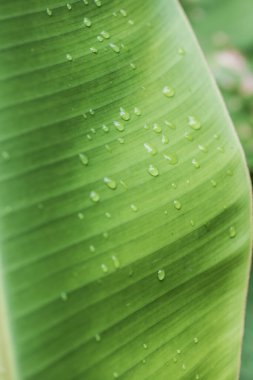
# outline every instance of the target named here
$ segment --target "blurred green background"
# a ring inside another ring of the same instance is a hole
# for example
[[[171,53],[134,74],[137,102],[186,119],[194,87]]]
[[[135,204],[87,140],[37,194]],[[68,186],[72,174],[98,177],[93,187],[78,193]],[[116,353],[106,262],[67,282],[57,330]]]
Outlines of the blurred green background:
[[[244,149],[251,174],[253,180],[253,0],[181,0],[181,3],[189,18],[193,28],[197,36],[212,71],[220,88],[229,111]],[[243,344],[242,363],[241,367],[240,380],[253,380],[253,274],[251,270],[251,276],[247,306],[245,334]]]

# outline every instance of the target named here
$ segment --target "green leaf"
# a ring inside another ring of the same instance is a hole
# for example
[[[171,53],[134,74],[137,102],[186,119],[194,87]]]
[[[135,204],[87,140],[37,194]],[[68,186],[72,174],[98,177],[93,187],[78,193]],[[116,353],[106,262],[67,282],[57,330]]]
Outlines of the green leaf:
[[[2,3],[0,40],[1,44],[0,77],[1,112],[0,117],[1,186],[0,190],[1,280],[4,285],[1,308],[7,322],[1,327],[7,333],[7,343],[4,347],[11,363],[6,370],[18,368],[16,378],[43,380],[66,379],[107,380],[115,378],[134,380],[150,379],[236,379],[239,368],[245,302],[248,278],[252,226],[250,184],[243,154],[229,117],[192,32],[176,1],[142,2],[126,0],[123,9],[120,1],[81,1],[71,2],[71,9],[61,0],[23,2],[15,0]]]

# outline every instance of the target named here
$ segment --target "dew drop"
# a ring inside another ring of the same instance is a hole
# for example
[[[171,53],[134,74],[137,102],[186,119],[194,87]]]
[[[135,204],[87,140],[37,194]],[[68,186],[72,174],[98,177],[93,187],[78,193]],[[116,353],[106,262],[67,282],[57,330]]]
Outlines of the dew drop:
[[[84,219],[84,214],[81,212],[78,213],[78,217],[80,220]]]
[[[194,139],[192,134],[188,132],[185,132],[184,136],[188,141],[192,142]]]
[[[164,269],[160,269],[159,271],[158,269],[157,276],[159,281],[163,281],[165,278],[165,270]]]
[[[102,4],[101,0],[94,0],[94,2],[97,7],[101,7],[102,5]]]
[[[117,184],[116,181],[108,177],[104,177],[104,182],[107,186],[109,188],[113,190],[115,190],[117,188]]]
[[[110,132],[109,131],[109,127],[104,124],[102,126],[102,130],[106,133]]]
[[[118,121],[113,121],[113,123],[116,129],[121,132],[125,130],[123,129],[125,129],[123,124],[122,124]]]
[[[163,156],[167,161],[168,159],[168,163],[171,165],[176,165],[178,162],[178,157],[176,153],[171,153],[169,154],[163,154]]]
[[[109,39],[110,38],[110,34],[106,31],[102,31],[101,34],[101,36],[105,39]]]
[[[148,124],[146,122],[143,127],[145,130],[149,130],[150,128]]]
[[[95,191],[91,191],[90,194],[90,199],[95,203],[97,203],[100,199],[100,198],[99,194]]]
[[[201,379],[200,378],[199,374],[196,374],[195,379],[197,380]]]
[[[114,52],[119,53],[120,51],[120,50],[119,46],[112,42],[109,44],[109,45]]]
[[[100,35],[99,36],[98,34],[97,39],[99,42],[103,42],[104,38]]]
[[[120,267],[120,263],[118,258],[117,257],[113,255],[112,257],[111,257],[115,268],[118,269]]]
[[[120,107],[120,115],[121,119],[125,120],[123,121],[128,121],[130,119],[130,115],[124,108]]]
[[[90,142],[92,140],[92,136],[89,134],[87,134],[86,137]]]
[[[71,4],[67,3],[66,5],[68,10],[71,10],[72,8]]]
[[[66,292],[62,292],[60,295],[60,296],[63,301],[67,301],[68,297],[68,296]]]
[[[158,134],[162,132],[162,129],[160,125],[156,123],[154,123],[153,126],[153,131]]]
[[[101,264],[101,268],[104,273],[107,273],[108,272],[108,268],[106,264]]]
[[[227,173],[228,176],[233,176],[234,172],[233,174],[233,170],[229,169],[228,169],[226,173]]]
[[[88,165],[88,158],[85,154],[81,153],[79,154],[79,158],[82,164],[86,166]]]
[[[181,350],[179,349],[176,350],[177,354],[181,354]]]
[[[84,5],[88,5],[89,4],[88,0],[83,0]]]
[[[106,239],[107,239],[109,235],[108,232],[105,232],[101,235]]]
[[[174,357],[173,360],[174,363],[178,363],[176,362],[178,361],[176,357]]]
[[[148,143],[144,143],[144,146],[147,152],[153,156],[157,154],[157,149],[152,145]]]
[[[134,112],[136,116],[141,116],[141,111],[138,107],[134,107]]]
[[[108,212],[106,212],[105,215],[109,220],[111,218],[111,214]]]
[[[174,97],[175,93],[175,91],[173,87],[165,86],[164,85],[163,91],[162,91],[165,96],[169,98]]]
[[[176,189],[177,187],[178,186],[174,183],[171,184],[171,185],[173,189]]]
[[[236,230],[234,226],[231,226],[229,229],[229,234],[230,238],[232,238],[236,237]]]
[[[202,152],[207,153],[208,152],[208,148],[200,144],[199,146],[198,144],[198,149]]]
[[[82,114],[84,119],[87,119],[87,117],[86,113],[84,113]]]
[[[117,139],[120,144],[124,144],[125,141],[123,137],[120,137]]]
[[[98,342],[101,341],[101,337],[100,334],[96,334],[95,336],[95,340]]]
[[[192,165],[197,169],[201,168],[200,167],[200,164],[194,157],[192,160]]]
[[[134,21],[131,19],[129,19],[128,22],[129,25],[134,25]]]
[[[96,132],[95,128],[91,128],[90,131],[94,134],[96,134]]]
[[[10,155],[8,151],[2,151],[1,154],[2,158],[6,161],[8,161],[10,159]]]
[[[87,27],[91,27],[92,24],[90,19],[86,17],[83,19],[83,21],[85,26]]]
[[[97,54],[98,53],[98,49],[94,47],[90,47],[90,50],[93,54]]]
[[[181,55],[185,55],[185,51],[184,48],[180,47],[178,50],[178,54]]]
[[[137,212],[138,211],[138,207],[134,204],[131,204],[130,207],[133,212]]]
[[[167,120],[166,121],[165,119],[164,124],[171,129],[175,130],[176,128],[176,126],[172,123]]]
[[[95,252],[95,248],[94,245],[90,245],[89,248],[90,251],[94,253]]]
[[[135,64],[131,62],[130,65],[130,66],[134,71],[136,69],[136,65]]]
[[[68,61],[72,61],[73,59],[73,58],[70,54],[66,54],[66,58]]]
[[[145,349],[149,348],[148,347],[148,346],[145,342],[143,345],[144,350]]]
[[[182,370],[185,371],[186,369],[186,365],[184,364],[182,364]]]
[[[124,17],[128,16],[127,15],[127,14],[126,10],[122,9],[120,9],[120,14]]]
[[[182,207],[181,203],[177,200],[174,200],[173,204],[174,204],[175,209],[180,210]]]
[[[196,117],[192,116],[188,116],[188,123],[189,127],[190,127],[195,130],[199,130],[201,128],[201,124],[199,120]]]
[[[217,185],[216,181],[212,179],[211,181],[210,181],[213,187],[216,187]]]
[[[47,7],[46,12],[48,16],[52,16],[52,10],[48,8]]]
[[[116,371],[115,373],[114,371],[113,376],[115,379],[119,377],[119,375]]]
[[[91,114],[93,116],[95,113],[94,109],[90,108],[92,109],[89,109],[90,116]]]
[[[111,153],[112,151],[111,147],[107,144],[105,144],[105,149],[109,152]]]
[[[218,146],[217,149],[218,152],[223,153],[224,153],[224,148],[220,146]]]
[[[159,170],[154,165],[150,164],[148,168],[148,172],[151,176],[155,177],[159,176]]]
[[[125,181],[121,180],[120,179],[120,183],[127,191],[128,187],[128,186]]]
[[[165,134],[163,134],[162,137],[162,144],[164,144],[164,145],[169,143],[169,139],[167,135]]]
[[[193,337],[195,338],[193,340],[196,345],[199,341],[197,337]]]
[[[193,227],[195,224],[194,220],[192,218],[190,221],[191,226]]]

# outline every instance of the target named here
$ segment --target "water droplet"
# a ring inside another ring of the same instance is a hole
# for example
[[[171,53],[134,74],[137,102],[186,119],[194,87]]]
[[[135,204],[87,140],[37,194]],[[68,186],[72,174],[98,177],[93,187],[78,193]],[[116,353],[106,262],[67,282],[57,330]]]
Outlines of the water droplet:
[[[149,153],[153,156],[157,154],[157,149],[152,145],[148,143],[144,143],[144,146],[148,153]]]
[[[9,152],[5,151],[2,151],[1,154],[2,158],[6,161],[10,159],[10,155]]]
[[[84,5],[88,5],[89,4],[88,0],[83,0]]]
[[[211,181],[210,181],[213,187],[216,187],[217,185],[216,181],[212,179]]]
[[[87,117],[86,113],[81,114],[83,115],[84,119],[87,119]]]
[[[178,361],[176,357],[174,357],[173,360],[174,363],[178,363],[176,362]]]
[[[148,346],[145,342],[143,345],[144,350],[145,349],[149,348],[148,347]]]
[[[192,218],[190,221],[191,226],[193,227],[195,224],[194,220]]]
[[[200,144],[199,146],[198,144],[198,149],[202,152],[207,153],[208,152],[208,148]]]
[[[158,134],[162,132],[162,129],[160,125],[156,123],[154,123],[153,126],[153,131]]]
[[[176,350],[177,354],[181,354],[181,350],[179,349]]]
[[[178,54],[181,55],[185,55],[185,51],[184,48],[180,47],[178,50]]]
[[[163,281],[165,278],[165,270],[164,269],[160,269],[159,271],[158,269],[157,276],[159,281]]]
[[[138,107],[134,107],[134,112],[136,116],[141,116],[141,111]]]
[[[164,85],[163,91],[162,91],[165,96],[169,98],[174,97],[175,93],[175,91],[173,87],[165,86]]]
[[[127,15],[127,14],[126,10],[122,9],[120,9],[120,12],[123,17],[126,17]]]
[[[95,191],[91,191],[90,194],[90,199],[95,203],[97,203],[100,199],[100,198],[99,194]]]
[[[196,373],[195,379],[198,380],[200,379],[200,376],[197,374]]]
[[[159,170],[154,165],[150,164],[148,168],[148,172],[151,176],[156,177],[159,175]]]
[[[196,345],[199,341],[197,337],[193,337],[195,338],[193,340]]]
[[[115,43],[111,42],[109,45],[114,52],[119,53],[120,51],[119,45],[118,47]]]
[[[176,165],[178,162],[178,157],[176,153],[171,153],[169,154],[163,154],[163,156],[167,161],[168,159],[169,164],[172,165]]]
[[[119,376],[120,375],[116,372],[114,372],[113,375],[114,378],[118,378]]]
[[[70,54],[66,54],[66,58],[68,61],[72,61],[73,59],[71,55]]]
[[[68,297],[68,296],[66,292],[62,292],[60,295],[60,296],[63,301],[67,301]]]
[[[91,27],[92,24],[90,19],[86,17],[83,19],[83,21],[85,26],[87,27]]]
[[[115,190],[117,188],[117,184],[116,181],[108,177],[104,177],[104,182],[107,186],[109,188],[113,190]]]
[[[82,164],[86,166],[88,165],[88,158],[85,154],[81,153],[79,154],[79,158]]]
[[[90,142],[92,140],[92,136],[89,134],[87,134],[86,137]]]
[[[48,16],[52,16],[52,10],[48,8],[47,7],[46,12]]]
[[[216,140],[219,139],[220,135],[219,137],[219,134],[214,134],[214,137]]]
[[[105,144],[105,149],[109,152],[111,153],[112,151],[111,147],[107,144]]]
[[[94,2],[97,7],[101,7],[102,5],[102,4],[101,0],[94,0]]]
[[[177,187],[178,186],[174,183],[171,184],[171,185],[173,189],[176,189]]]
[[[99,36],[98,34],[97,39],[99,42],[103,42],[104,38],[100,35]]]
[[[226,172],[228,176],[233,176],[234,173],[233,170],[229,169],[228,168],[227,172]]]
[[[165,119],[164,124],[171,129],[175,130],[176,128],[176,126],[172,123],[167,120],[166,121]]]
[[[120,137],[117,139],[120,144],[124,144],[125,141],[123,137]]]
[[[105,215],[109,220],[111,218],[111,214],[108,212],[106,212]]]
[[[134,71],[136,69],[136,65],[135,64],[131,62],[130,65],[130,66]]]
[[[174,203],[174,207],[178,210],[180,210],[182,208],[181,204],[178,200],[174,200],[173,205]]]
[[[90,50],[93,54],[97,54],[98,53],[98,49],[94,47],[90,47]]]
[[[80,220],[84,219],[84,214],[81,212],[78,213],[78,217]]]
[[[67,3],[66,5],[68,10],[71,10],[72,8],[71,4]]]
[[[120,107],[120,115],[121,119],[125,120],[123,121],[128,121],[130,119],[130,115],[124,108]]]
[[[182,364],[182,370],[185,371],[186,369],[186,365],[184,364]]]
[[[129,19],[128,22],[129,25],[134,25],[134,21],[131,19]]]
[[[144,365],[146,363],[146,359],[143,359],[142,362]]]
[[[234,226],[231,226],[229,229],[229,234],[230,238],[232,238],[236,237],[236,230]]]
[[[95,336],[95,340],[98,342],[101,341],[101,337],[100,334],[96,334]]]
[[[106,264],[101,264],[101,268],[104,273],[107,273],[108,272],[108,268]]]
[[[112,257],[111,257],[115,268],[118,269],[120,267],[120,263],[118,258],[117,257],[113,255]]]
[[[94,109],[90,108],[92,109],[89,109],[90,116],[91,114],[93,116],[95,113]]]
[[[123,124],[122,124],[118,121],[113,121],[113,123],[116,129],[121,132],[125,130],[123,129],[125,129]]]
[[[192,165],[197,169],[201,168],[200,167],[200,164],[194,157],[192,160]]]
[[[192,134],[188,132],[185,132],[184,136],[188,141],[192,142],[194,139]]]
[[[131,204],[130,207],[133,212],[137,212],[138,211],[138,207],[134,204]]]
[[[201,127],[202,126],[201,123],[196,117],[192,116],[188,116],[188,123],[189,127],[190,127],[195,130],[199,130]]]
[[[109,131],[109,127],[104,124],[102,126],[102,130],[106,133],[110,132]]]
[[[127,190],[128,188],[127,184],[124,182],[126,181],[120,180],[120,184]]]
[[[110,34],[106,31],[102,31],[101,34],[101,36],[105,39],[109,39],[110,38]]]
[[[167,135],[165,134],[163,134],[162,137],[162,144],[168,144],[169,143],[169,139]]]
[[[90,251],[94,253],[95,252],[95,248],[94,245],[90,245],[89,248]]]
[[[217,149],[218,152],[223,153],[224,153],[224,148],[220,146],[218,146]]]
[[[150,127],[146,122],[144,125],[144,129],[147,130],[151,129],[150,128]]]

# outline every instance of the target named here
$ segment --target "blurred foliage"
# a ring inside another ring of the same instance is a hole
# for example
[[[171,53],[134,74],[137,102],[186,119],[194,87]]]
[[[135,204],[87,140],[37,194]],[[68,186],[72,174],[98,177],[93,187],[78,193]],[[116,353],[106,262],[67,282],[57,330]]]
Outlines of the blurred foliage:
[[[220,88],[237,130],[239,136],[244,148],[251,173],[253,176],[253,29],[252,24],[253,4],[253,0],[182,0],[181,2],[188,16]],[[253,376],[253,274],[251,273],[247,306],[245,333],[243,345],[242,360],[240,380],[252,380]]]
[[[231,115],[244,148],[247,158],[251,173],[253,173],[253,31],[252,24],[253,4],[253,0],[180,0],[189,18],[195,32],[205,53],[211,68],[215,76]]]

